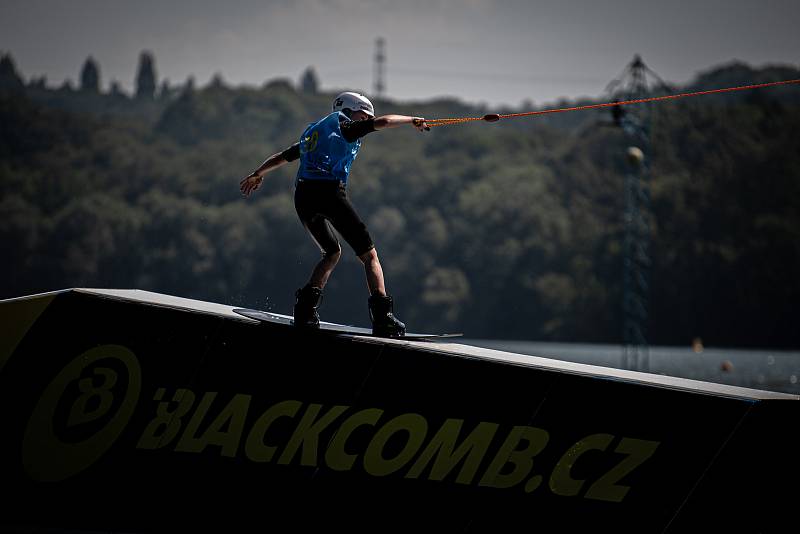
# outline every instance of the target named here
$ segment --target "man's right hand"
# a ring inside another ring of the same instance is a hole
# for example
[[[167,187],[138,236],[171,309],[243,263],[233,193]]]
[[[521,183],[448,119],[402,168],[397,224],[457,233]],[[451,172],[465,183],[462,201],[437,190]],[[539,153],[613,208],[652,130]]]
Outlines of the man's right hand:
[[[240,189],[243,195],[248,196],[254,191],[259,188],[263,181],[263,177],[255,173],[251,174],[240,181]]]
[[[428,131],[431,129],[430,128],[427,124],[425,119],[421,117],[415,117],[411,120],[414,127],[415,127],[420,131]]]

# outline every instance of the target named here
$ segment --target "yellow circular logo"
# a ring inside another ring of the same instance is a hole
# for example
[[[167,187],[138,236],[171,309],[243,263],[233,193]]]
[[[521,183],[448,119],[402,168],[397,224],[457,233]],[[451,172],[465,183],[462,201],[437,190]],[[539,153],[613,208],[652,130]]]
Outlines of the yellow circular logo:
[[[125,428],[135,409],[141,389],[141,372],[138,360],[131,350],[119,345],[104,345],[86,351],[67,365],[45,389],[29,420],[23,440],[23,465],[29,476],[36,481],[51,482],[63,480],[84,470],[100,458],[113,444]]]
[[[316,150],[318,142],[319,135],[319,131],[314,131],[310,137],[305,137],[305,152],[312,152]]]

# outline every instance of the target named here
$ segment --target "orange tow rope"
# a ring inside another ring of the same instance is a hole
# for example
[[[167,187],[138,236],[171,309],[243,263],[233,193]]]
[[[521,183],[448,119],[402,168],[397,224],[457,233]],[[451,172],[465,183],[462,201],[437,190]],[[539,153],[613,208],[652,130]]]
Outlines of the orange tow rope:
[[[742,86],[709,90],[653,97],[615,102],[594,104],[572,107],[507,114],[488,114],[481,117],[446,118],[425,120],[428,126],[433,127],[459,124],[476,121],[495,122],[502,119],[565,112],[634,104],[675,99],[718,93],[738,91],[800,83],[800,79],[789,80]]]

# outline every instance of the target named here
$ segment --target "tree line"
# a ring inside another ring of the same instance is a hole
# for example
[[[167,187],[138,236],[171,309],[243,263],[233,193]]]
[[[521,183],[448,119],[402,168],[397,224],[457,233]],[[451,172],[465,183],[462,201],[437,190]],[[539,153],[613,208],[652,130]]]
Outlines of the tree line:
[[[219,80],[204,87],[189,86],[165,99],[155,98],[156,76],[146,83],[145,97],[133,98],[97,91],[65,91],[31,83],[13,83],[6,55],[0,68],[0,230],[5,255],[0,274],[0,296],[5,298],[71,287],[136,288],[290,314],[294,289],[303,284],[319,254],[297,220],[292,201],[293,164],[274,172],[254,196],[245,200],[238,191],[238,181],[271,154],[294,143],[306,124],[327,113],[334,93],[297,87],[286,80],[272,80],[259,87],[231,87]],[[587,342],[622,341],[622,272],[624,228],[624,175],[631,170],[625,153],[633,141],[601,111],[541,119],[525,119],[437,128],[427,133],[398,129],[369,135],[353,168],[349,192],[375,239],[398,315],[415,331],[459,331],[470,337]],[[686,345],[696,336],[715,346],[798,347],[800,337],[795,326],[800,288],[800,145],[800,97],[796,88],[666,102],[653,107],[650,165],[650,278],[648,340],[654,344]],[[344,243],[345,254],[327,289],[321,310],[323,320],[368,325],[366,285],[361,267]],[[738,63],[712,68],[693,81],[692,87],[798,78],[797,72],[785,67],[752,68]],[[416,102],[375,101],[377,113],[400,113],[429,117],[478,116],[487,110],[453,98]],[[82,86],[97,87],[100,74],[83,68]]]

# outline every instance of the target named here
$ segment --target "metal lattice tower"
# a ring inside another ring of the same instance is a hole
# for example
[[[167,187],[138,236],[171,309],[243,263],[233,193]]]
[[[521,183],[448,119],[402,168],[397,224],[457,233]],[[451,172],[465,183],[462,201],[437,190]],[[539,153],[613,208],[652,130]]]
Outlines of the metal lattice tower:
[[[386,61],[385,44],[385,39],[381,37],[376,39],[375,46],[375,59],[373,76],[374,84],[374,95],[379,98],[382,98],[386,89],[385,74]]]
[[[625,232],[623,250],[623,366],[632,369],[649,370],[649,348],[647,340],[647,326],[649,315],[650,273],[651,264],[650,249],[650,238],[652,215],[650,200],[650,176],[652,107],[648,104],[641,104],[629,110],[619,106],[611,108],[614,125],[622,128],[627,135],[631,144],[627,149],[628,168],[625,175],[624,188],[625,205],[623,216]],[[653,87],[648,82],[648,75],[656,80],[658,89],[669,89],[666,83],[644,64],[640,56],[636,55],[620,77],[610,83],[607,90],[611,92],[615,101],[645,98],[653,93]]]

